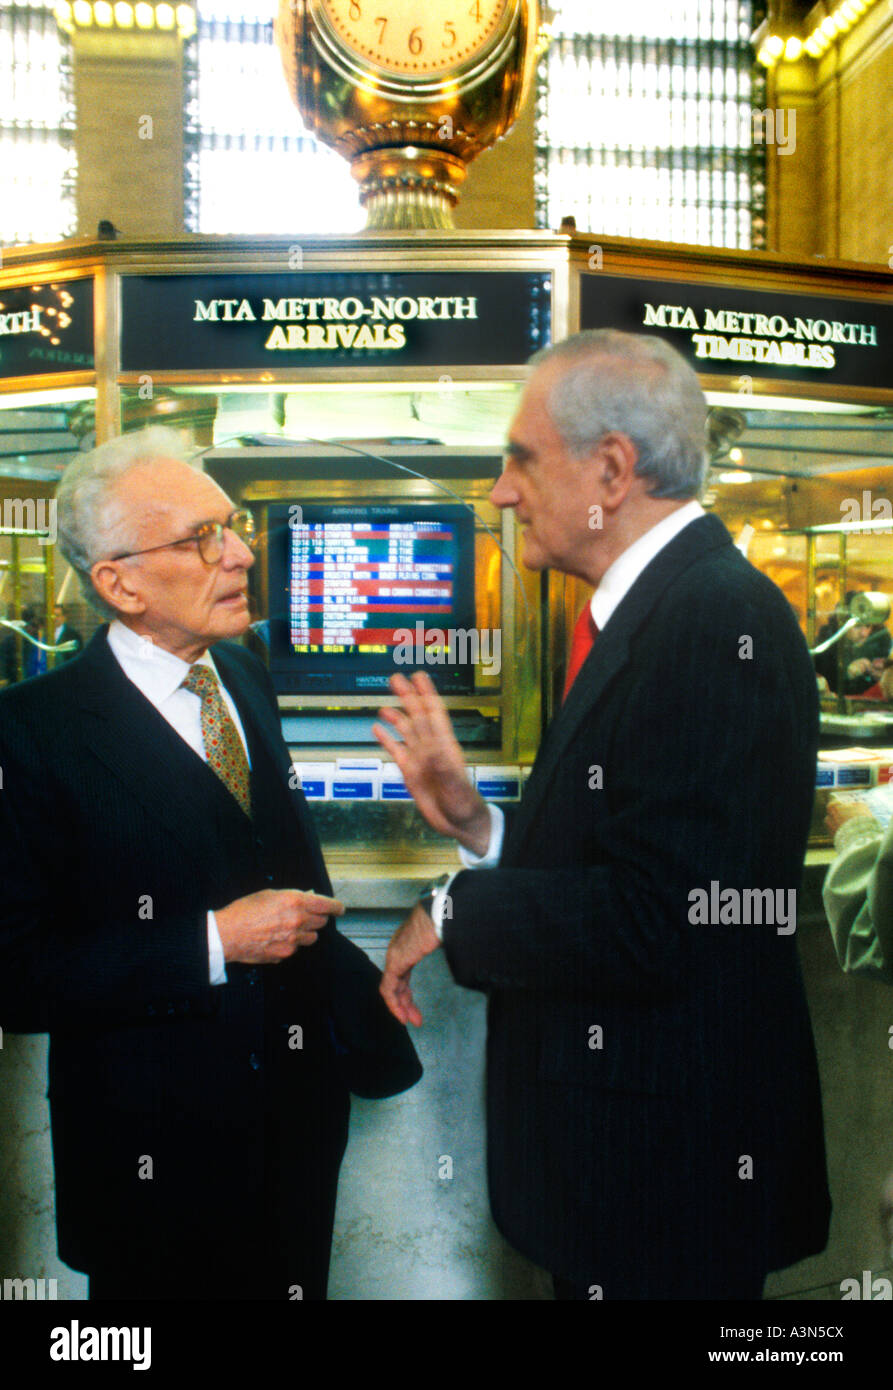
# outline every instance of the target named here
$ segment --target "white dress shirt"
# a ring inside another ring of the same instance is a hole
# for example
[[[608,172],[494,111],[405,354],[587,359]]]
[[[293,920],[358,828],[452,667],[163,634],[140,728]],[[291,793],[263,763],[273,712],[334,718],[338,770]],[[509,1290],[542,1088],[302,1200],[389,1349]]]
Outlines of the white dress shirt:
[[[703,508],[697,500],[693,500],[673,511],[636,539],[612,564],[604,574],[591,600],[592,617],[599,631],[603,630],[612,614],[643,571],[664,547],[692,522],[705,514]]]
[[[191,667],[189,663],[153,643],[151,639],[137,634],[117,619],[110,624],[107,639],[111,650],[124,673],[184,740],[203,760],[207,761],[201,730],[201,698],[196,694],[181,687]],[[227,982],[223,948],[213,911],[207,912],[207,925],[210,984],[221,984]],[[206,651],[194,664],[207,665],[217,675],[220,691],[240,737],[250,766],[250,757],[244,730],[237,709],[221,681],[210,653]]]
[[[603,630],[615,610],[644,570],[664,547],[688,525],[706,513],[697,500],[692,500],[670,513],[635,540],[611,565],[603,576],[591,600],[592,617],[599,631]],[[498,863],[504,837],[505,817],[500,807],[491,803],[487,805],[491,821],[489,845],[484,856],[478,858],[459,846],[459,858],[467,869],[495,867]],[[441,941],[445,904],[455,873],[433,898],[431,914],[438,937]]]

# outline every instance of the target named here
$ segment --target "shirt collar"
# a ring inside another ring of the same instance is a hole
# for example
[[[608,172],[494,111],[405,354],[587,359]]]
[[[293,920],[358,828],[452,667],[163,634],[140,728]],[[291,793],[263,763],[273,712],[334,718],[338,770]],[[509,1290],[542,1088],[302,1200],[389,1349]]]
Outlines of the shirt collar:
[[[148,638],[139,635],[118,619],[114,619],[110,624],[107,636],[108,643],[125,674],[151,702],[157,705],[171,696],[182,684],[192,664],[208,665],[216,674],[216,668],[209,652],[205,651],[194,663],[189,663],[154,643]]]
[[[603,576],[591,600],[591,613],[598,630],[603,630],[612,614],[645,568],[667,544],[689,524],[705,513],[699,502],[695,499],[670,513],[635,540],[611,565]]]

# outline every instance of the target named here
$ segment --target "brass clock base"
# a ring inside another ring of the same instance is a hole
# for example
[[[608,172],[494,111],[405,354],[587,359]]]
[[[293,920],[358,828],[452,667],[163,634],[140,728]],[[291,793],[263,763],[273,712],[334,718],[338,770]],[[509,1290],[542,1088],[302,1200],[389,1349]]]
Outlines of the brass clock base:
[[[500,139],[511,127],[531,87],[538,49],[539,0],[385,0],[378,6],[366,0],[279,0],[276,33],[289,89],[310,131],[350,161],[367,215],[366,229],[454,229],[453,213],[469,162]]]
[[[453,210],[458,201],[458,187],[467,175],[463,161],[444,151],[406,146],[400,148],[367,150],[352,159],[352,173],[361,185],[360,200],[367,213],[366,230],[423,228],[442,230],[454,229]]]

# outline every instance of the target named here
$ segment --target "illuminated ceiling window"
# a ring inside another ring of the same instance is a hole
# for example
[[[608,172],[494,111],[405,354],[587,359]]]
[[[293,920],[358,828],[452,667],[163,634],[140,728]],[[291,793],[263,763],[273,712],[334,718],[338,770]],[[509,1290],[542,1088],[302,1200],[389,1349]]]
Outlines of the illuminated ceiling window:
[[[51,2],[16,3],[12,0],[0,0],[0,243],[53,242],[73,233],[75,218],[74,187],[75,180],[74,125],[71,81],[71,49],[69,36],[58,27]]]
[[[197,0],[198,33],[188,43],[186,53],[186,136],[187,170],[186,225],[189,230],[207,233],[304,233],[359,230],[365,221],[348,163],[307,132],[290,97],[272,30],[276,0]]]
[[[573,216],[580,231],[642,239],[758,249],[765,245],[765,144],[754,138],[753,114],[765,106],[765,85],[749,38],[763,17],[764,6],[732,0],[626,0],[620,5],[593,5],[591,0],[551,0],[557,15],[553,25],[554,39],[538,73],[536,181],[538,225],[557,228],[564,216]]]

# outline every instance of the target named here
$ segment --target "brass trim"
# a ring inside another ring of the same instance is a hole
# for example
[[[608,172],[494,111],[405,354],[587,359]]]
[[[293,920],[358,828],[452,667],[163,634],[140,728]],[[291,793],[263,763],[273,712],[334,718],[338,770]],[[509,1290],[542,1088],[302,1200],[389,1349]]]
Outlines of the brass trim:
[[[317,503],[384,499],[393,500],[395,475],[384,478],[346,478],[332,481],[307,477],[297,477],[293,474],[287,479],[265,479],[248,482],[240,491],[240,501],[254,505],[294,500],[297,489],[303,498]],[[500,512],[487,499],[496,479],[437,479],[460,494],[461,501],[471,501],[479,518],[496,530],[500,523]],[[409,477],[400,477],[400,495],[408,500],[430,500],[434,503],[452,503],[453,499],[432,483]]]
[[[560,262],[581,268],[591,244],[601,245],[610,273],[671,279],[694,274],[696,279],[733,276],[735,283],[764,283],[767,288],[805,288],[819,293],[817,287],[839,285],[842,293],[888,294],[893,286],[893,273],[883,264],[828,259],[804,261],[776,251],[757,252],[626,239],[579,231],[572,235],[544,230],[491,231],[405,229],[333,235],[134,237],[111,242],[71,241],[4,248],[0,286],[12,285],[35,276],[77,278],[89,276],[103,265],[148,273],[210,273],[216,270],[272,271],[278,256],[287,267],[289,250],[299,241],[305,255],[304,269],[336,269],[341,261],[355,269],[359,250],[373,268],[383,257],[390,267],[409,258],[414,267],[422,256],[446,269],[454,257],[460,268],[468,269],[468,251],[474,251],[476,263],[491,257],[495,268],[514,268],[510,258],[518,257],[518,268],[527,268],[531,260],[543,271]]]
[[[754,397],[790,397],[798,399],[860,404],[868,406],[893,404],[893,389],[858,387],[821,382],[803,382],[768,380],[749,373],[739,373],[734,376],[714,376],[699,372],[698,376],[705,391],[719,391],[740,395],[743,404]],[[744,375],[752,375],[753,392],[743,393],[735,386]]]
[[[17,266],[28,267],[33,258],[26,254],[17,255],[16,253],[36,252],[41,265],[40,274],[42,280],[63,279],[67,281],[93,278],[104,262],[100,259],[86,265],[66,255],[44,258],[38,254],[52,248],[40,245],[28,246],[2,247],[3,263],[0,269],[0,289],[23,287],[35,279],[37,272],[30,269],[25,277],[13,278],[13,272]],[[71,250],[68,243],[58,243],[66,254]]]
[[[163,385],[210,385],[221,391],[228,387],[250,385],[275,387],[285,385],[298,389],[315,384],[333,382],[346,387],[352,382],[362,381],[395,385],[404,382],[430,383],[432,389],[438,388],[435,374],[452,378],[451,389],[461,390],[463,382],[523,383],[528,371],[524,365],[500,366],[466,366],[445,364],[437,368],[408,366],[399,368],[393,363],[389,366],[346,366],[269,369],[258,368],[232,371],[206,369],[199,371],[151,371],[153,382]],[[138,386],[141,372],[121,372],[117,379],[122,386]]]
[[[0,379],[0,394],[23,394],[43,390],[49,391],[70,388],[97,387],[97,374],[94,370],[86,372],[58,373],[4,378]]]
[[[100,444],[121,432],[121,404],[117,376],[120,366],[120,346],[121,314],[120,275],[105,267],[96,275],[94,294],[95,338],[95,356],[97,371],[97,393],[95,415],[96,444]]]
[[[293,696],[281,695],[277,697],[280,709],[284,711],[298,711],[306,708],[319,709],[367,709],[399,705],[397,697],[384,693],[373,692],[367,695],[301,695]],[[476,695],[444,695],[444,701],[450,708],[479,710],[497,716],[502,712],[502,690],[495,688]],[[323,761],[315,756],[308,761]],[[502,754],[494,753],[494,761]]]

